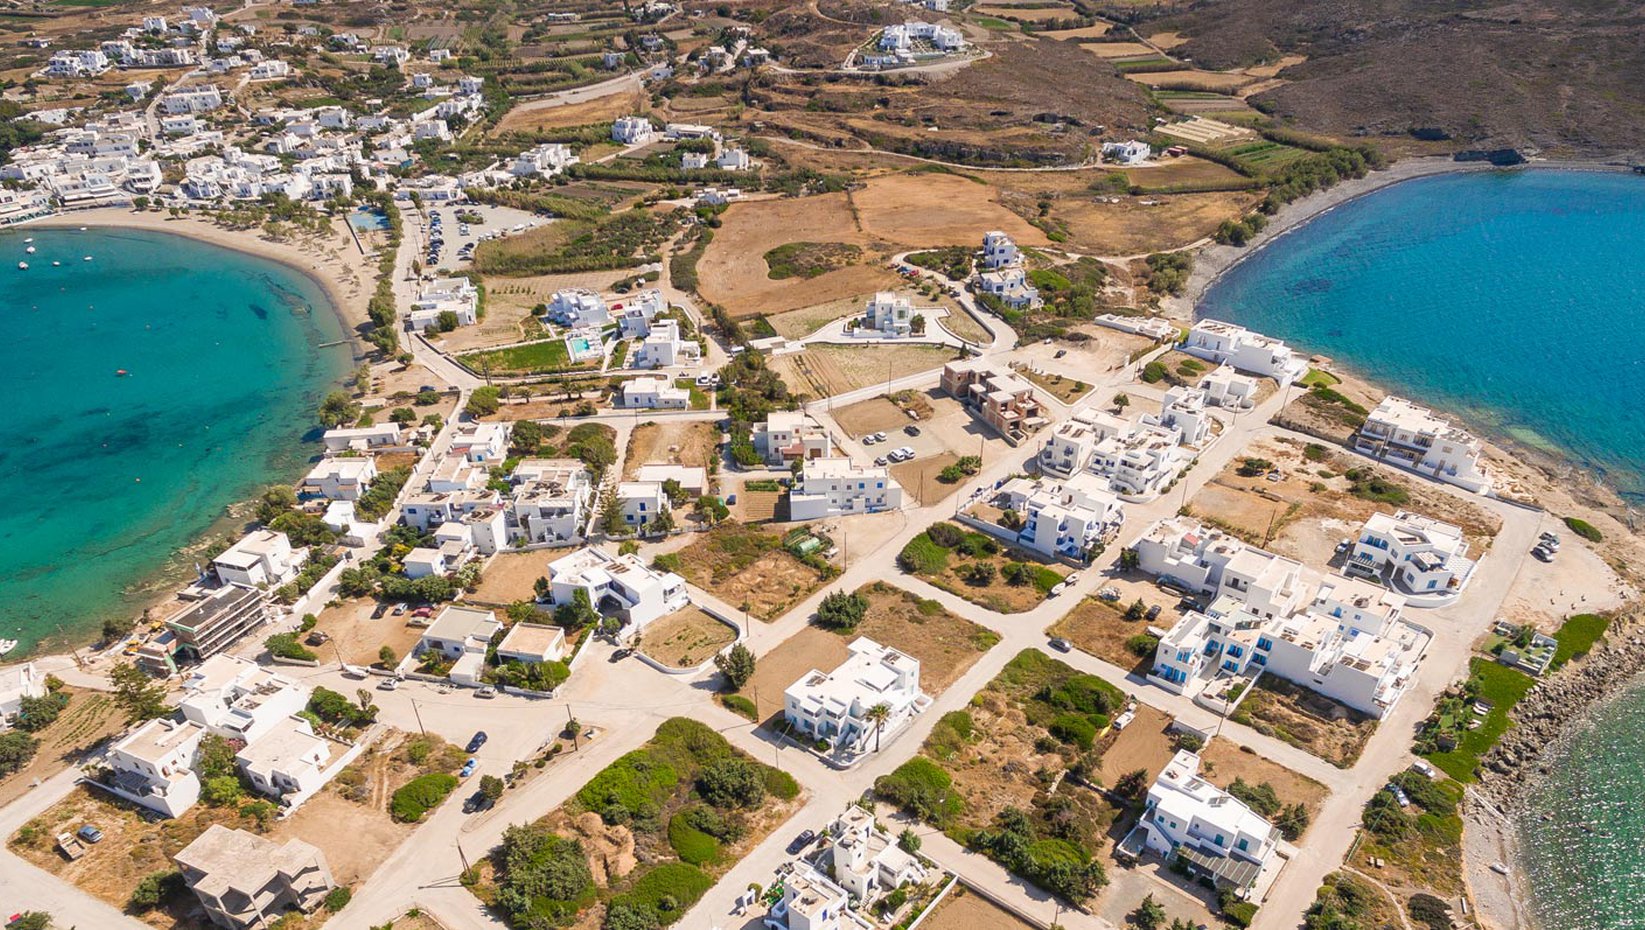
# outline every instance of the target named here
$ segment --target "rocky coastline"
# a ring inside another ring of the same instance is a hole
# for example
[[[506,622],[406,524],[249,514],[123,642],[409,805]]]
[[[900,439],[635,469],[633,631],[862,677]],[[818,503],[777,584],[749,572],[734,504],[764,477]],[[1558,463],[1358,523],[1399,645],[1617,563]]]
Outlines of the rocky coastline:
[[[1540,682],[1517,704],[1510,716],[1514,725],[1481,762],[1477,791],[1502,811],[1512,814],[1526,795],[1525,787],[1550,771],[1543,754],[1579,719],[1623,691],[1625,685],[1645,668],[1645,626],[1632,610],[1617,615],[1606,635],[1586,657],[1577,658],[1551,678]]]

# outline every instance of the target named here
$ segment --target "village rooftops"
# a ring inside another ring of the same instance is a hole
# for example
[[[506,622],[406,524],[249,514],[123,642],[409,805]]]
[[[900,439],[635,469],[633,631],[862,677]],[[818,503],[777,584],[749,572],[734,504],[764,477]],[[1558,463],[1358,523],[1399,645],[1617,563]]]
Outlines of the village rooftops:
[[[323,861],[318,850],[302,840],[292,839],[280,845],[250,833],[214,824],[174,857],[179,866],[201,877],[190,885],[195,891],[220,899],[231,892],[236,892],[254,901],[277,874],[295,876]]]
[[[424,633],[425,638],[456,642],[461,642],[472,638],[484,642],[489,640],[501,626],[492,611],[447,605]]]

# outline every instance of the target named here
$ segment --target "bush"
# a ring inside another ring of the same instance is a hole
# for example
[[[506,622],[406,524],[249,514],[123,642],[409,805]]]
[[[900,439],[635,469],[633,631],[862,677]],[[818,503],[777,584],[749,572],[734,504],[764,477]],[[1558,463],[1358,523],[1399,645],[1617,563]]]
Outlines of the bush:
[[[1579,536],[1591,542],[1599,542],[1603,540],[1603,535],[1601,531],[1586,521],[1575,517],[1565,517],[1563,521],[1569,530]]]
[[[657,808],[672,792],[680,777],[676,769],[643,748],[627,754],[596,774],[576,795],[577,803],[585,809],[599,813],[607,823],[619,823],[630,819],[636,811]]]
[[[693,865],[706,865],[716,860],[720,852],[720,843],[716,838],[692,826],[685,811],[674,814],[668,825],[668,842],[682,860]]]
[[[869,605],[868,599],[859,593],[848,593],[837,591],[825,596],[818,609],[817,621],[821,626],[840,631],[854,630],[861,622]]]
[[[965,537],[965,531],[951,523],[942,522],[931,525],[924,533],[934,543],[939,546],[950,549],[960,546]]]
[[[713,879],[695,866],[681,862],[668,862],[659,865],[640,876],[625,893],[614,898],[611,903],[612,909],[635,909],[652,913],[659,924],[665,926],[676,922],[713,884]]]
[[[1048,728],[1052,736],[1065,743],[1072,744],[1083,750],[1092,749],[1097,730],[1093,723],[1086,718],[1075,714],[1063,714],[1054,719]]]
[[[935,542],[930,535],[931,530],[927,530],[910,540],[899,554],[897,560],[899,567],[910,573],[932,575],[939,574],[946,568],[949,550]]]
[[[1144,367],[1141,376],[1143,382],[1151,384],[1156,383],[1164,379],[1168,373],[1166,366],[1157,360],[1148,362]]]
[[[876,794],[914,816],[939,826],[946,826],[963,809],[963,800],[952,788],[952,777],[937,764],[923,757],[916,757],[904,763],[891,773],[877,778],[874,787]]]
[[[128,909],[135,911],[144,911],[156,908],[167,902],[186,887],[182,873],[174,868],[151,873],[141,879],[135,887],[128,901]]]
[[[1258,908],[1256,904],[1246,901],[1230,901],[1219,908],[1221,916],[1228,922],[1236,927],[1245,928],[1249,927],[1253,921]]]
[[[517,825],[506,828],[497,857],[501,865],[496,904],[519,924],[553,926],[565,922],[579,910],[594,900],[595,888],[584,847],[577,841],[559,836],[542,827],[531,825]]]
[[[1146,659],[1156,654],[1159,639],[1149,634],[1143,633],[1128,638],[1125,645],[1127,650],[1140,659]]]
[[[765,797],[765,780],[759,763],[737,758],[726,758],[707,764],[696,780],[697,790],[706,801],[716,807],[725,808],[750,808],[759,804]]]
[[[791,800],[799,796],[800,790],[798,783],[793,776],[784,771],[769,767],[764,767],[764,781],[766,790],[772,795],[781,800]]]
[[[748,719],[757,721],[758,717],[757,707],[753,701],[746,697],[739,695],[722,695],[719,700],[728,709]]]
[[[265,642],[265,646],[271,655],[278,658],[306,661],[317,661],[317,655],[299,642],[295,634],[291,633],[280,633],[269,637]]]
[[[327,893],[322,903],[327,911],[334,912],[341,911],[351,901],[352,895],[350,889],[346,887],[336,887]]]
[[[427,811],[442,802],[458,784],[457,777],[443,773],[431,773],[417,777],[394,792],[390,802],[390,812],[394,819],[401,822],[412,823],[419,821]]]

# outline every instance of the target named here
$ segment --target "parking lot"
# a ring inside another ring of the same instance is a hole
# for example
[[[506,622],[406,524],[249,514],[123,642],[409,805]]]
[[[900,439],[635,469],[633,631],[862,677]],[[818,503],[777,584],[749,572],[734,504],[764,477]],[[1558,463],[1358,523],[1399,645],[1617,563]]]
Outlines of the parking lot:
[[[833,411],[833,418],[847,436],[843,444],[854,458],[867,459],[890,466],[892,476],[924,506],[940,501],[966,485],[969,479],[951,483],[939,481],[941,471],[964,456],[981,456],[985,468],[1003,455],[1019,454],[951,398],[936,389],[921,393],[912,406],[923,414],[917,421],[885,398],[875,398]],[[892,455],[900,451],[913,453],[911,457]],[[864,441],[883,433],[884,440]]]
[[[448,272],[466,270],[471,264],[470,257],[463,249],[477,244],[488,236],[495,238],[512,234],[547,223],[553,219],[513,208],[467,204],[461,206],[446,204],[427,207],[428,223],[427,229],[417,219],[410,219],[417,233],[414,240],[425,269],[430,272]],[[441,234],[444,246],[437,251],[438,259],[431,261],[430,243],[436,230]],[[457,218],[458,213],[480,215],[482,222],[463,224]]]

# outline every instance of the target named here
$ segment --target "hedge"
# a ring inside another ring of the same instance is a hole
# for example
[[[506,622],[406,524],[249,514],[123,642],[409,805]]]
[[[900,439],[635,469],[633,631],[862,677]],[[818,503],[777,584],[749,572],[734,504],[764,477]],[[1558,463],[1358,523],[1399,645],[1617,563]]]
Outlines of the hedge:
[[[796,780],[789,773],[766,766],[765,771],[765,786],[768,792],[781,800],[791,800],[799,796],[800,788]]]
[[[453,775],[442,773],[430,773],[414,779],[394,792],[390,804],[391,815],[397,821],[411,823],[419,821],[427,811],[442,802],[458,784],[458,779]]]
[[[1583,538],[1592,542],[1599,542],[1603,540],[1603,535],[1601,531],[1586,521],[1575,517],[1564,517],[1563,521],[1570,531]]]
[[[758,716],[757,706],[749,698],[739,695],[721,695],[720,700],[723,705],[734,712],[751,720],[757,720]]]

